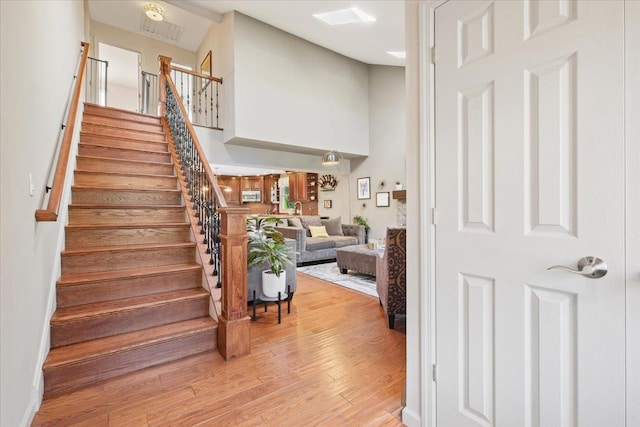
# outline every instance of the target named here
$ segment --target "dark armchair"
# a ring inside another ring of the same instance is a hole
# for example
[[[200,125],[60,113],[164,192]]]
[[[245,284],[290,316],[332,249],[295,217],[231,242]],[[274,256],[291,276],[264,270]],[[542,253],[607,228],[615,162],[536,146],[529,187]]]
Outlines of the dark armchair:
[[[388,228],[386,236],[386,245],[383,258],[376,264],[376,285],[378,294],[380,298],[380,302],[388,316],[389,328],[394,329],[395,314],[406,314],[406,228]]]

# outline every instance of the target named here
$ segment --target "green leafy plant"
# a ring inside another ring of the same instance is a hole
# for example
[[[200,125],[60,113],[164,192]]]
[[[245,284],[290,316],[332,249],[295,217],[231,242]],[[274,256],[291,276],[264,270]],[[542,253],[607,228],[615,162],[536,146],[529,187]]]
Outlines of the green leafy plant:
[[[369,230],[370,228],[369,224],[367,219],[359,215],[355,215],[353,218],[353,221],[354,223],[365,227],[366,230]]]
[[[285,269],[287,264],[292,262],[282,233],[275,229],[275,225],[280,224],[280,219],[273,217],[268,217],[250,216],[247,220],[247,229],[249,241],[248,260],[248,267],[259,265],[266,262],[269,265],[270,271],[278,277]]]

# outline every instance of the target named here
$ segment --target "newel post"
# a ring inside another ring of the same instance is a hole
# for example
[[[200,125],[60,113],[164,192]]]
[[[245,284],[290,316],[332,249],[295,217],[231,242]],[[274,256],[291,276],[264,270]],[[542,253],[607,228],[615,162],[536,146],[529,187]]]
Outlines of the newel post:
[[[166,115],[166,75],[170,72],[171,58],[165,56],[159,55],[159,91],[160,113],[161,117]]]
[[[250,353],[250,318],[247,314],[247,247],[248,243],[246,227],[246,216],[249,210],[245,208],[227,208],[218,208],[221,215],[221,227],[219,235],[221,242],[221,267],[222,280],[221,313],[218,319],[218,350],[225,360],[230,360]]]

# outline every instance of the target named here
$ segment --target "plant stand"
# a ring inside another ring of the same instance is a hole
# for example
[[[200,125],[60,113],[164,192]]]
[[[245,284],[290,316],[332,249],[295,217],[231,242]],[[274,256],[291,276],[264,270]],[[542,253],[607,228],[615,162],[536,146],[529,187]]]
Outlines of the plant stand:
[[[253,290],[253,298],[252,307],[253,311],[252,316],[252,322],[257,320],[256,312],[256,308],[258,303],[264,303],[264,312],[267,312],[268,302],[275,302],[278,307],[278,324],[282,323],[281,322],[281,304],[283,301],[287,301],[287,314],[291,313],[290,306],[291,298],[290,286],[287,287],[287,293],[283,295],[279,291],[277,298],[270,298],[263,295],[256,295],[256,290]]]

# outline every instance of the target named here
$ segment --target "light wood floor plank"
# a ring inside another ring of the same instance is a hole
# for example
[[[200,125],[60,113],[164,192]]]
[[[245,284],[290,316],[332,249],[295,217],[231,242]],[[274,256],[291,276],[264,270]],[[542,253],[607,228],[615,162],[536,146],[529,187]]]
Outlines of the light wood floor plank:
[[[202,354],[101,382],[90,387],[66,394],[45,399],[32,425],[37,426],[77,425],[108,426],[403,426],[400,417],[405,377],[405,326],[402,318],[396,320],[396,330],[388,330],[387,320],[378,299],[298,273],[298,288],[293,301],[290,315],[283,304],[282,324],[277,325],[277,306],[269,305],[267,313],[262,306],[257,309],[257,321],[251,323],[252,354],[227,363],[217,352]]]

